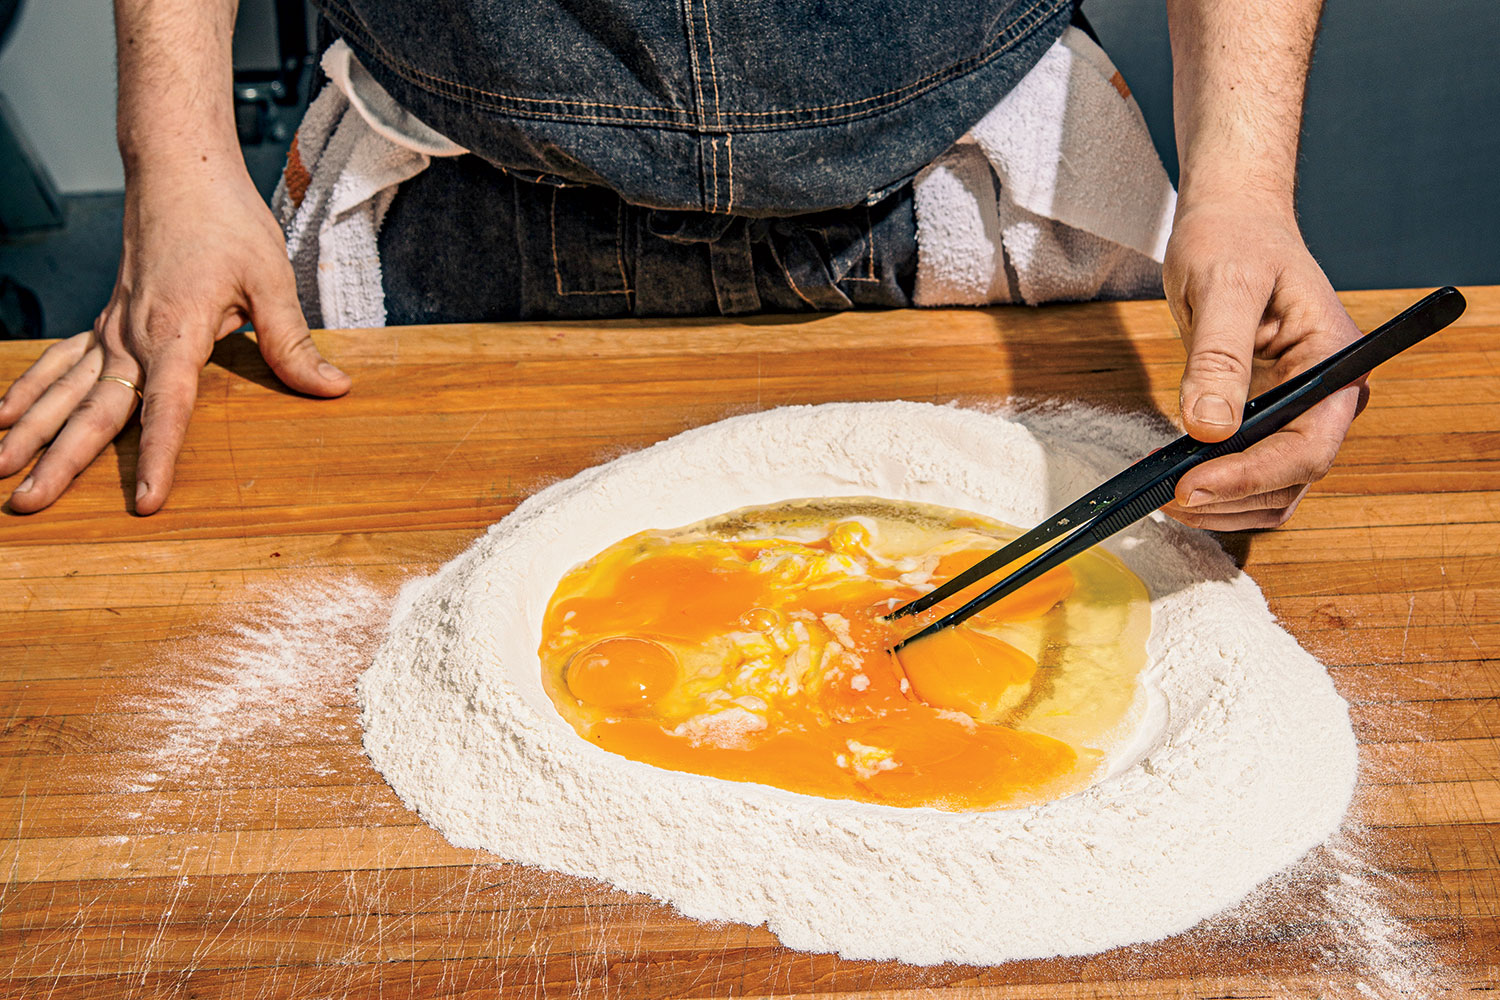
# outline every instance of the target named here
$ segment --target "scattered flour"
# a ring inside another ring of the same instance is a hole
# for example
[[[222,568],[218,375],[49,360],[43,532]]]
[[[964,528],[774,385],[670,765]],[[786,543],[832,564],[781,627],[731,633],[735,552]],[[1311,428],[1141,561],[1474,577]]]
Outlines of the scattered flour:
[[[273,732],[280,743],[296,742],[312,714],[327,706],[347,703],[349,686],[367,661],[379,634],[378,623],[391,607],[391,597],[355,577],[343,577],[309,583],[271,595],[269,600],[253,605],[248,620],[208,624],[208,634],[180,646],[162,689],[139,699],[132,707],[146,715],[152,737],[144,768],[120,791],[150,791],[167,777],[177,778],[216,764],[257,736]],[[308,738],[327,738],[320,730]]]
[[[1293,940],[1309,955],[1312,974],[1291,991],[1273,978],[1266,983],[1271,997],[1314,995],[1324,1000],[1423,1000],[1449,995],[1459,989],[1449,970],[1440,965],[1434,943],[1396,914],[1414,910],[1414,890],[1397,876],[1371,866],[1369,858],[1378,851],[1370,832],[1347,821],[1329,840],[1293,866],[1273,876],[1237,906],[1201,924],[1188,937],[1234,941],[1244,948],[1273,952],[1282,941]]]
[[[1259,883],[1297,862],[1339,828],[1356,779],[1356,751],[1346,709],[1321,666],[1276,625],[1256,587],[1208,537],[1156,515],[1108,543],[1151,590],[1153,623],[1138,736],[1101,782],[1069,798],[1024,809],[959,814],[828,800],[654,768],[591,748],[556,714],[541,687],[536,651],[545,603],[563,572],[632,531],[690,523],[737,507],[803,496],[872,494],[969,508],[1017,524],[1033,523],[1161,443],[1167,435],[1154,424],[1074,407],[1006,415],[906,402],[789,408],[731,418],[581,473],[532,497],[441,572],[402,591],[388,640],[358,684],[367,753],[403,800],[457,845],[486,848],[505,858],[596,878],[668,901],[690,917],[768,925],[788,946],[855,957],[987,964],[1022,958],[1089,953],[1177,933],[1242,901]]]

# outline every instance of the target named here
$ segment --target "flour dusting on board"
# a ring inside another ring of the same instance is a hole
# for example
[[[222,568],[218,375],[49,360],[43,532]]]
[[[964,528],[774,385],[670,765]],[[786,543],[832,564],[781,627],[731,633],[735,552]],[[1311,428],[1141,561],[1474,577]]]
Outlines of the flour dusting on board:
[[[273,594],[267,602],[250,604],[243,620],[209,623],[206,634],[180,647],[168,682],[130,707],[143,714],[154,737],[146,747],[143,770],[123,792],[148,791],[164,778],[183,775],[223,761],[236,747],[259,736],[272,736],[280,745],[307,741],[304,731],[320,708],[348,703],[349,689],[379,638],[379,624],[389,613],[391,598],[355,577],[301,583]]]
[[[1271,878],[1237,906],[1210,919],[1184,937],[1184,942],[1228,942],[1243,953],[1264,955],[1274,964],[1280,948],[1292,946],[1311,959],[1312,974],[1297,992],[1278,987],[1277,977],[1267,976],[1269,996],[1301,997],[1304,990],[1325,1000],[1385,1000],[1437,998],[1454,988],[1447,973],[1436,964],[1433,944],[1396,915],[1410,910],[1414,891],[1397,876],[1373,866],[1370,859],[1376,854],[1370,832],[1349,821],[1335,835],[1297,864]]]
[[[562,572],[638,529],[686,524],[735,508],[797,497],[871,494],[965,508],[1018,524],[1033,523],[1166,440],[1161,426],[1073,406],[1008,415],[903,402],[788,408],[723,420],[588,471],[535,495],[435,577],[407,587],[390,638],[359,683],[366,751],[402,799],[453,842],[657,896],[700,919],[764,923],[790,947],[926,964],[1085,954],[1173,935],[1236,905],[1267,879],[1302,859],[1338,829],[1355,783],[1355,745],[1346,710],[1322,667],[1274,623],[1256,586],[1207,537],[1156,515],[1108,543],[1151,590],[1153,625],[1137,741],[1105,778],[1078,795],[1023,809],[961,814],[834,801],[653,768],[591,748],[559,718],[542,690],[536,653],[542,609]]]

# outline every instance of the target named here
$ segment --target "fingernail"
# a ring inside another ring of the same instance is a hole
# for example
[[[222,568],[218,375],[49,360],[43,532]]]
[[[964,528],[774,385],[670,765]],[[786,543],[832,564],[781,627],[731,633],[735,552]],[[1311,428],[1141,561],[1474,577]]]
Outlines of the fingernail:
[[[1214,495],[1209,491],[1202,489],[1195,489],[1190,494],[1186,503],[1189,507],[1201,505],[1210,502],[1214,499]]]
[[[338,379],[344,377],[344,373],[329,362],[323,361],[318,366],[318,371],[324,377],[331,380]]]
[[[137,503],[143,500],[149,492],[149,485],[145,480],[138,482],[135,494],[135,499]]]
[[[1207,395],[1200,397],[1194,408],[1194,414],[1197,419],[1205,423],[1230,426],[1233,422],[1233,412],[1228,402],[1222,397],[1215,395]]]
[[[13,494],[23,494],[28,492],[33,488],[34,482],[34,477],[28,476],[19,485],[15,490]]]

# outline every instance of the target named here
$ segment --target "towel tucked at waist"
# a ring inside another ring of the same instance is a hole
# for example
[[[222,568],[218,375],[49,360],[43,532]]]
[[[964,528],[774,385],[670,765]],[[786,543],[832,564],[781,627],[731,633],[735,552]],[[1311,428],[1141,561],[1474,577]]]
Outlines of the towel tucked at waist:
[[[399,107],[359,63],[341,39],[326,51],[321,64],[330,81],[311,104],[293,140],[285,169],[272,198],[272,208],[283,228],[304,314],[310,325],[337,328],[383,327],[387,321],[377,238],[382,221],[400,183],[426,170],[432,156],[454,156],[466,152]]]
[[[1137,106],[1106,54],[1081,31],[1070,27],[1026,77],[954,147],[916,176],[913,182],[918,238],[915,304],[933,306],[1159,296],[1161,291],[1160,265],[1177,200]],[[332,327],[382,327],[386,319],[377,236],[398,185],[426,169],[432,156],[453,156],[466,152],[398,106],[340,40],[326,52],[322,63],[331,82],[311,105],[294,142],[272,205],[285,232],[304,310],[310,324]]]
[[[1177,197],[1156,152],[1140,110],[1108,56],[1081,29],[1069,28],[1025,78],[954,147],[918,175],[914,187],[920,253],[914,300],[928,306],[1148,297],[1161,295],[1160,265],[1170,231]]]

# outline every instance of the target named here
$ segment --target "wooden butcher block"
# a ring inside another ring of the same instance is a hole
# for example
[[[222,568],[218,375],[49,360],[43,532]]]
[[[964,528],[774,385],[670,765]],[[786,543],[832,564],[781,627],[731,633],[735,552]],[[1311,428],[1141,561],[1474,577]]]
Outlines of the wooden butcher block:
[[[1184,352],[1163,302],[691,321],[475,325],[318,333],[319,345],[356,380],[348,398],[323,402],[287,393],[240,334],[223,341],[206,372],[169,505],[150,519],[129,513],[139,429],[133,426],[45,513],[0,518],[0,997],[829,996],[1051,998],[1473,996],[1497,988],[1500,910],[1500,287],[1465,289],[1471,307],[1458,324],[1385,365],[1332,473],[1316,486],[1286,529],[1225,539],[1297,640],[1322,660],[1351,704],[1364,767],[1341,857],[1313,859],[1304,877],[1266,893],[1260,906],[1172,939],[1084,958],[925,968],[787,951],[762,927],[698,924],[651,900],[451,847],[403,807],[362,755],[352,688],[403,581],[437,568],[538,487],[687,428],[750,410],[835,400],[985,401],[1015,395],[1173,412]],[[1394,314],[1426,289],[1349,293],[1344,300],[1363,330]],[[0,386],[19,376],[44,345],[0,343]]]

